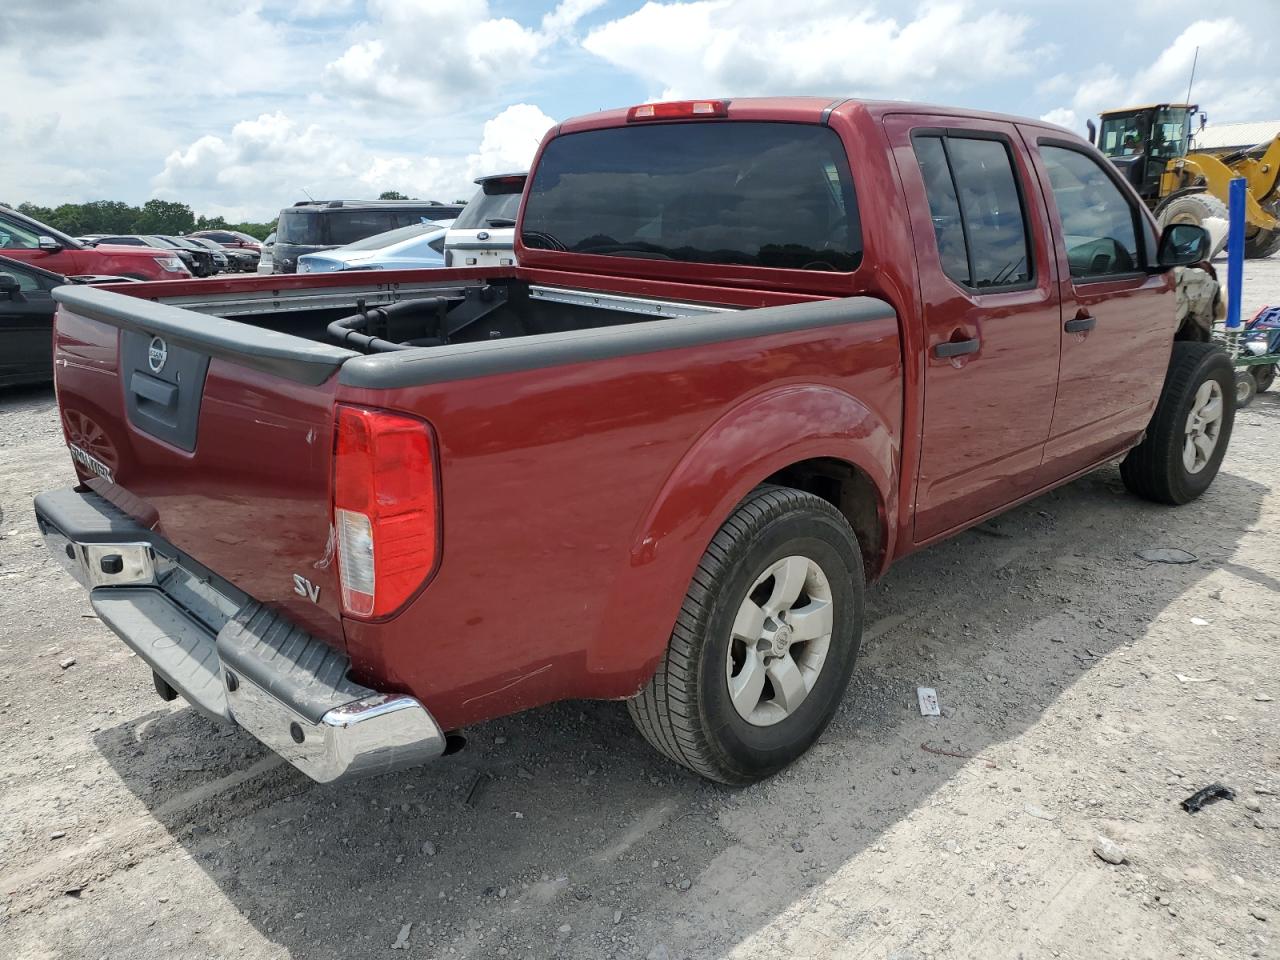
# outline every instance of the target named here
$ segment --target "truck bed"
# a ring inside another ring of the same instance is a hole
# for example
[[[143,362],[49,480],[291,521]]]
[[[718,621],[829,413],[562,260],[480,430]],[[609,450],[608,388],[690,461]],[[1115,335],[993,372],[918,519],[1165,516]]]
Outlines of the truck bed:
[[[512,339],[722,312],[733,306],[673,301],[567,289],[509,278],[465,282],[437,279],[406,283],[367,282],[280,290],[258,282],[227,289],[164,296],[165,287],[130,285],[92,291],[98,295],[82,296],[79,290],[65,287],[56,297],[66,308],[126,329],[146,329],[208,352],[211,356],[236,357],[254,367],[316,384],[357,353],[375,353]]]
[[[430,699],[446,729],[564,696],[626,696],[654,654],[636,644],[599,644],[605,624],[626,622],[628,632],[659,635],[675,611],[634,605],[637,597],[674,594],[665,579],[685,576],[683,552],[694,549],[685,518],[656,513],[655,496],[697,464],[759,459],[759,470],[778,454],[777,440],[757,445],[755,433],[807,418],[835,437],[863,436],[879,462],[896,463],[892,439],[901,421],[901,352],[897,314],[880,298],[769,294],[796,302],[747,310],[761,295],[740,291],[710,303],[703,287],[685,299],[569,287],[524,273],[485,277],[417,271],[384,277],[269,278],[117,288],[59,288],[54,353],[64,428],[83,483],[180,551],[274,613],[349,656],[357,683]],[[403,611],[382,623],[343,616],[333,517],[336,410],[351,407],[398,412],[429,425],[437,447],[443,548],[440,568]],[[451,330],[398,329],[393,316],[385,345],[338,346],[328,330],[335,320],[400,304],[444,299]],[[714,435],[745,448],[709,454],[700,438]],[[582,584],[576,607],[555,599],[569,581]],[[708,475],[708,495],[736,497],[740,492]],[[503,604],[491,603],[499,582]]]

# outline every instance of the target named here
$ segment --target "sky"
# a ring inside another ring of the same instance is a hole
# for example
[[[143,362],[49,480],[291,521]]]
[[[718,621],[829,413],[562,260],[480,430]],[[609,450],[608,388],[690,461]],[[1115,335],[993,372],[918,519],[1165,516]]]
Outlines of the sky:
[[[1280,0],[1170,4],[1165,0],[927,0],[918,3],[845,0],[561,0],[557,3],[502,0],[230,0],[201,4],[130,0],[0,0],[0,202],[51,205],[108,198],[137,204],[153,197],[187,202],[200,214],[261,222],[297,199],[372,197],[385,190],[446,201],[468,197],[477,175],[525,168],[547,128],[569,116],[659,99],[801,94],[919,100],[1046,118],[1083,133],[1084,121],[1104,108],[1185,97],[1195,49],[1200,52],[1192,97],[1214,122],[1280,118]]]

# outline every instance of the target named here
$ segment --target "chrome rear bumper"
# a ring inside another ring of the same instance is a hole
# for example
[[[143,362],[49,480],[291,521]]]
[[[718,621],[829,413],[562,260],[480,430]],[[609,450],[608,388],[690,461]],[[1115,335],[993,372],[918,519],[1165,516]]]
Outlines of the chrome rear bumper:
[[[419,701],[407,695],[375,694],[326,711],[315,723],[287,707],[261,687],[224,670],[231,713],[237,723],[314,780],[323,783],[392,771],[418,765],[443,754],[446,743],[445,735]]]
[[[100,618],[171,687],[205,716],[237,724],[317,782],[329,782],[401,769],[434,759],[446,750],[446,735],[420,701],[410,696],[376,691],[349,680],[347,658],[203,568],[95,494],[66,490],[38,495],[35,505],[39,528],[50,551],[90,593],[91,601]]]

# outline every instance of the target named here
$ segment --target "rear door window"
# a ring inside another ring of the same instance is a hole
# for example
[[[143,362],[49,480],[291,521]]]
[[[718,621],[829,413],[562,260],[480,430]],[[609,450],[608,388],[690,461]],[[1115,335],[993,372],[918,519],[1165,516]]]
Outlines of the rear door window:
[[[342,245],[393,229],[398,225],[395,211],[385,210],[354,210],[348,211],[338,210],[327,214],[328,228],[328,236],[327,243]]]
[[[525,246],[597,255],[793,269],[853,271],[862,259],[862,239],[853,184],[843,145],[832,129],[814,124],[709,121],[641,124],[570,134],[554,138],[545,148],[528,192],[521,235]]]
[[[960,212],[959,202],[942,138],[935,136],[921,136],[914,139],[914,148],[923,177],[939,254],[944,273],[953,280],[967,286],[971,284],[967,244]]]
[[[960,284],[982,290],[1021,286],[1032,281],[1027,222],[1009,145],[1001,138],[927,134],[914,137],[914,147],[924,182],[942,266],[946,275]]]

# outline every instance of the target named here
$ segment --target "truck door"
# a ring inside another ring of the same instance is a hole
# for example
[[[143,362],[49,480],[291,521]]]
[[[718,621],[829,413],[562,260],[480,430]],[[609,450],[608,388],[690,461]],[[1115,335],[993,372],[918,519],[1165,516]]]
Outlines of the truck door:
[[[1122,452],[1148,424],[1162,386],[1176,323],[1171,273],[1148,273],[1144,267],[1155,258],[1156,233],[1138,199],[1122,185],[1111,165],[1077,142],[1043,135],[1045,131],[1024,127],[1054,228],[1062,300],[1061,365],[1057,399],[1040,480],[1046,484]]]
[[[915,540],[922,543],[1033,491],[1053,412],[1060,348],[1060,305],[1053,248],[1027,150],[1012,124],[968,118],[892,115],[884,119],[904,185],[917,258],[925,337],[923,426],[916,497]]]

